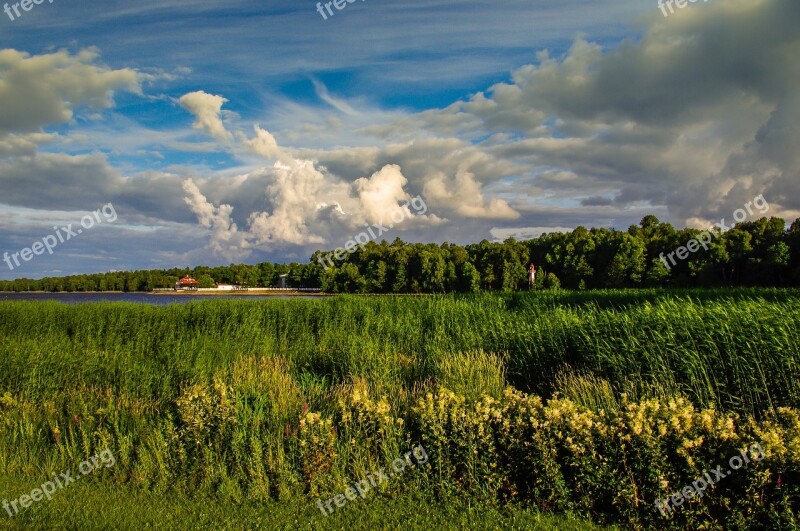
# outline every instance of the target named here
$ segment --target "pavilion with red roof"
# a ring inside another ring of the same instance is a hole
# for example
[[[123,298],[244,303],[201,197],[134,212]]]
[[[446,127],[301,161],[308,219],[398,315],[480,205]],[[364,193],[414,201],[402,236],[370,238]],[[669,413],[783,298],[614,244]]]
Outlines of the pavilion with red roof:
[[[175,290],[197,290],[199,286],[199,282],[195,279],[187,275],[179,280],[175,285]]]

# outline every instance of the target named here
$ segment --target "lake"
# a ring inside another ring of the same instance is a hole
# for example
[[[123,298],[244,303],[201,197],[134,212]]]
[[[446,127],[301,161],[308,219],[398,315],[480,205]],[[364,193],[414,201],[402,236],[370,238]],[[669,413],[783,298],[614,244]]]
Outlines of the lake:
[[[213,299],[228,299],[251,300],[298,298],[300,299],[314,299],[320,296],[286,295],[158,295],[146,293],[32,293],[0,292],[0,301],[57,301],[69,304],[104,302],[127,302],[163,305]]]

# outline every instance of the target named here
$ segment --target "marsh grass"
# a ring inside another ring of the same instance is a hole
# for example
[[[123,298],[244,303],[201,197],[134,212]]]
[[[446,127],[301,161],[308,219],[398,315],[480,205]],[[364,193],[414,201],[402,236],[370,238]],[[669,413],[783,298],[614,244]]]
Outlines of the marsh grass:
[[[77,386],[112,389],[115,394],[146,399],[166,407],[173,403],[183,385],[200,377],[209,379],[218,371],[232,378],[237,370],[252,373],[263,359],[281,360],[259,368],[261,379],[276,371],[278,387],[293,384],[317,407],[328,389],[358,376],[386,392],[412,388],[426,381],[438,379],[459,388],[497,393],[502,382],[546,396],[555,391],[555,376],[564,365],[603,378],[619,390],[626,382],[687,394],[694,402],[753,414],[778,405],[800,406],[798,350],[800,315],[800,299],[790,290],[743,290],[690,292],[649,290],[638,292],[550,293],[500,295],[408,297],[338,297],[326,300],[208,301],[163,307],[106,303],[69,306],[53,302],[4,302],[0,307],[0,388],[31,399],[44,399]]]
[[[340,492],[350,478],[357,478],[407,451],[420,427],[400,424],[420,400],[444,387],[471,404],[502,397],[507,386],[548,398],[557,394],[594,412],[618,410],[624,394],[631,401],[685,396],[696,406],[760,418],[782,406],[800,408],[800,298],[795,290],[747,290],[719,291],[549,292],[416,297],[339,297],[309,300],[214,300],[167,306],[108,303],[69,306],[54,302],[1,302],[0,312],[0,474],[32,476],[60,469],[111,444],[122,466],[104,471],[101,479],[154,492],[200,492],[236,502],[286,500],[321,492]],[[481,439],[465,435],[464,459],[474,479],[487,474],[490,456],[473,457]],[[428,479],[411,475],[403,482],[387,487],[389,493],[424,485]],[[495,485],[474,480],[477,489],[490,492]]]
[[[499,398],[506,386],[505,370],[503,360],[499,355],[477,351],[473,352],[446,354],[438,357],[435,367],[437,382],[441,385],[461,395],[474,402],[486,395]]]
[[[567,367],[556,375],[555,380],[556,395],[565,397],[575,403],[587,408],[596,413],[601,411],[612,412],[619,411],[620,404],[619,395],[608,381],[591,373],[583,373],[577,372]]]

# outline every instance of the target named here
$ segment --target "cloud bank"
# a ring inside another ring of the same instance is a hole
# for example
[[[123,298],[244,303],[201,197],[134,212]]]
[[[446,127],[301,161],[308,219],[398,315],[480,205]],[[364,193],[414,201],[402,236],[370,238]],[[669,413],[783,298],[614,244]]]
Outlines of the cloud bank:
[[[120,216],[98,255],[105,267],[157,267],[238,260],[306,260],[316,248],[335,248],[364,224],[383,221],[419,194],[430,210],[412,218],[391,234],[412,241],[469,242],[589,226],[625,227],[652,213],[677,225],[707,226],[761,193],[771,203],[770,213],[791,220],[800,216],[800,120],[799,4],[791,0],[728,0],[695,5],[665,18],[654,7],[628,39],[610,41],[580,33],[561,49],[530,48],[528,61],[513,64],[510,76],[474,85],[483,89],[419,110],[372,97],[371,88],[340,81],[329,86],[313,68],[307,75],[304,95],[232,92],[233,81],[195,82],[193,67],[105,65],[97,48],[35,52],[0,50],[0,247],[19,248],[49,230],[53,222],[112,201]],[[74,254],[59,257],[74,268],[98,269],[83,260],[100,241],[88,238]]]

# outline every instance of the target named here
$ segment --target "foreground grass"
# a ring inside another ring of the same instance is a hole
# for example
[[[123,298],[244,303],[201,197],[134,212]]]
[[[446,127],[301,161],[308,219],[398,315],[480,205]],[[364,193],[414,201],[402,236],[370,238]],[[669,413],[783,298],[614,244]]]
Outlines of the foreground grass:
[[[695,404],[757,415],[776,406],[800,407],[800,290],[741,289],[690,291],[650,290],[620,292],[489,294],[474,296],[384,297],[344,296],[321,300],[216,300],[164,307],[109,303],[69,306],[54,302],[2,302],[0,311],[0,390],[44,400],[71,387],[111,388],[116,392],[169,405],[188,381],[228,370],[242,358],[273,356],[285,359],[295,382],[312,392],[324,391],[358,376],[394,394],[433,379],[457,391],[495,394],[507,384],[546,397],[565,390],[554,384],[564,372],[590,372],[608,381],[616,392],[634,396],[686,394]]]
[[[54,496],[52,500],[39,502],[11,519],[4,511],[0,516],[0,529],[18,530],[37,529],[94,529],[227,530],[276,529],[299,530],[342,529],[366,530],[381,529],[427,530],[431,529],[542,530],[589,531],[603,528],[572,517],[544,515],[514,507],[500,509],[481,504],[471,504],[457,500],[443,504],[420,496],[376,497],[350,503],[327,518],[311,503],[298,501],[236,504],[207,497],[191,499],[182,496],[153,494],[100,482],[75,483]],[[0,492],[4,496],[27,492],[38,486],[35,482],[0,475]]]
[[[489,294],[474,296],[388,297],[345,296],[322,300],[212,301],[169,306],[0,302],[0,478],[32,478],[75,467],[79,461],[107,449],[117,460],[68,494],[3,524],[35,528],[301,528],[546,528],[568,529],[581,523],[533,513],[586,515],[595,521],[644,528],[790,528],[800,523],[800,293],[795,290],[712,290],[693,292],[653,290],[620,292]],[[417,444],[424,445],[430,462],[362,503],[352,503],[326,519],[314,507],[313,500],[342,492],[350,480],[385,466]],[[665,519],[655,508],[654,501],[669,496],[755,441],[762,443],[767,457]],[[0,496],[13,498],[28,490],[7,479]]]

